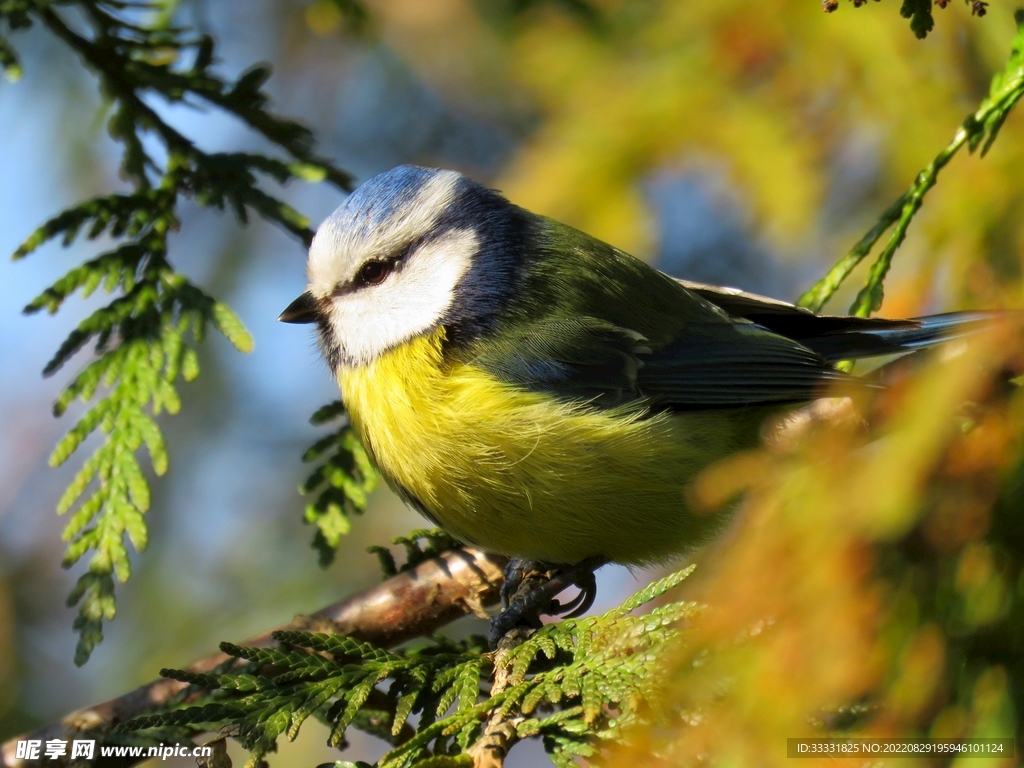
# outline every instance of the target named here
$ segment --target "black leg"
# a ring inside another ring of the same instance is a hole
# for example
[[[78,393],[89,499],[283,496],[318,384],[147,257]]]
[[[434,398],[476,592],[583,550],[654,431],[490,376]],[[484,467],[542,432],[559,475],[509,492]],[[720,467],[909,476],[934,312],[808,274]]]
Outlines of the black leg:
[[[530,597],[559,573],[559,567],[523,558],[515,557],[509,561],[504,571],[504,581],[500,590],[501,602],[501,612],[492,619],[489,643],[492,649],[496,648],[499,640],[514,629],[531,630],[541,626],[538,610],[533,609],[533,605],[538,599]]]
[[[559,567],[524,558],[512,557],[504,569],[504,581],[500,590],[501,606],[503,611],[509,608],[515,596],[521,591],[527,591],[548,581],[554,573],[558,572]]]
[[[502,612],[492,620],[489,641],[492,648],[496,648],[503,635],[516,628],[533,629],[541,627],[540,614],[557,615],[568,612],[567,618],[579,616],[591,607],[596,596],[596,583],[593,571],[607,563],[608,557],[591,557],[574,566],[553,566],[517,558],[511,560],[505,570],[505,580],[501,592]],[[580,588],[580,593],[565,605],[561,605],[553,598],[571,585]]]

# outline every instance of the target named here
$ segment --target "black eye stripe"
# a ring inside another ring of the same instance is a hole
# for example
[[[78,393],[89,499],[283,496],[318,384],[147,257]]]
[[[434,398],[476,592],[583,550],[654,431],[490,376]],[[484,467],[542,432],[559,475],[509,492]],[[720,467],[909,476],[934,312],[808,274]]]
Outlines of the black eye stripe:
[[[371,259],[363,263],[350,283],[338,286],[335,293],[344,293],[366,287],[381,284],[392,273],[398,269],[420,241],[414,241],[395,254],[385,259]]]
[[[381,284],[392,273],[401,267],[406,258],[423,242],[422,238],[409,244],[390,257],[369,259],[361,265],[352,279],[348,281],[339,282],[331,293],[335,298],[367,287]]]

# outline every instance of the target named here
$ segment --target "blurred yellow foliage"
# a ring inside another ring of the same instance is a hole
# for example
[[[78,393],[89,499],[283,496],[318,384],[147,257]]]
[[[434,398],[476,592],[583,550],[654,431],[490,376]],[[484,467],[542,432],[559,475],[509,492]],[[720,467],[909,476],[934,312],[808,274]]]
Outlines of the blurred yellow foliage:
[[[710,470],[699,492],[713,504],[746,489],[736,524],[700,567],[696,597],[709,607],[694,623],[689,641],[679,654],[657,726],[632,733],[629,746],[611,754],[609,765],[784,765],[787,738],[836,734],[879,737],[936,736],[1016,736],[1019,732],[1010,691],[1021,692],[1020,633],[1024,604],[1019,586],[1024,564],[1020,450],[1024,437],[1024,397],[1005,381],[1005,370],[1020,369],[1024,348],[1019,325],[1010,324],[963,347],[951,360],[934,359],[916,371],[903,372],[883,394],[855,405],[868,422],[847,418],[814,424],[797,446],[745,454]],[[1015,489],[1001,507],[996,502],[1008,479]],[[1012,761],[985,760],[994,768]]]
[[[953,3],[936,13],[936,28],[925,41],[916,40],[890,2],[824,15],[817,4],[803,0],[692,0],[688,2],[604,0],[595,4],[598,19],[589,24],[556,3],[477,3],[470,0],[370,3],[385,38],[449,99],[470,109],[511,113],[530,126],[519,149],[495,181],[513,201],[576,226],[642,257],[652,255],[654,219],[639,189],[643,178],[665,167],[683,170],[708,163],[720,164],[756,214],[757,231],[786,247],[825,249],[823,260],[840,256],[881,209],[904,191],[917,172],[950,140],[956,128],[986,92],[991,74],[1003,67],[1014,30],[1011,5],[995,4],[984,18],[972,18],[967,4]],[[1020,245],[1024,238],[1020,173],[1024,150],[1024,123],[1014,115],[988,158],[957,157],[931,195],[896,263],[894,280],[914,287],[899,308],[938,303],[1005,303],[1003,282],[1020,274]],[[831,185],[845,183],[834,175],[837,160],[847,143],[864,137],[877,142],[879,173],[871,195],[839,215],[823,216]],[[501,6],[527,8],[500,24],[487,24]]]
[[[317,35],[327,35],[340,31],[343,23],[343,16],[336,3],[329,0],[318,0],[305,9],[305,19],[308,27]]]

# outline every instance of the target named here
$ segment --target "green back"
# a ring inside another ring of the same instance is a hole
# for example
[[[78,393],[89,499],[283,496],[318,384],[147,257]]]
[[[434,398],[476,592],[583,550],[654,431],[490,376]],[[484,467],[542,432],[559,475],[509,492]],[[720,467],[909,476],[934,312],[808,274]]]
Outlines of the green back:
[[[588,400],[599,406],[618,406],[633,402],[658,409],[694,409],[798,402],[812,398],[824,381],[841,377],[821,356],[795,341],[745,320],[735,318],[644,262],[572,228],[549,219],[536,217],[524,274],[515,298],[494,335],[473,344],[471,361],[505,381],[573,400]]]

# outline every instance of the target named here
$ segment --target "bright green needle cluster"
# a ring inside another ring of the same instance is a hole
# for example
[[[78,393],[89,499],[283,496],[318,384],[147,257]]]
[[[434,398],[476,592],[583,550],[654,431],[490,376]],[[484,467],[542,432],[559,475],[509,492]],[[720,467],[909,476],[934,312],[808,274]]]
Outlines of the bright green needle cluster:
[[[182,405],[176,383],[194,379],[200,371],[196,349],[211,324],[243,353],[254,345],[238,316],[173,269],[168,252],[168,234],[179,227],[178,207],[185,198],[216,209],[230,208],[243,224],[253,212],[289,231],[307,244],[313,235],[307,218],[260,187],[264,176],[278,183],[325,180],[348,190],[351,177],[315,154],[312,135],[303,125],[270,114],[263,86],[271,72],[267,65],[255,65],[236,80],[223,79],[210,70],[215,58],[213,38],[166,25],[162,4],[143,5],[112,0],[87,0],[59,5],[29,0],[0,1],[0,29],[19,30],[37,23],[70,47],[97,76],[110,112],[108,133],[123,146],[121,171],[132,190],[86,200],[58,214],[34,231],[12,256],[17,261],[58,237],[66,247],[81,237],[92,240],[105,234],[114,247],[71,270],[27,304],[25,313],[56,312],[73,293],[86,297],[100,289],[114,297],[73,329],[43,371],[51,376],[88,344],[94,356],[59,396],[53,411],[59,417],[77,400],[90,406],[52,452],[51,465],[61,465],[95,432],[104,436],[62,496],[57,511],[71,514],[63,535],[69,546],[63,563],[69,567],[91,551],[89,566],[68,600],[79,606],[76,663],[83,664],[102,637],[102,622],[115,616],[114,578],[125,582],[130,572],[128,542],[139,552],[146,547],[150,488],[137,454],[145,446],[157,476],[168,470],[167,452],[156,417],[163,412],[176,413]],[[204,104],[233,115],[283,152],[282,158],[239,152],[207,153],[163,119],[146,100],[155,94],[168,103]],[[365,505],[365,494],[372,485],[372,471],[349,469],[361,478],[326,497],[321,527],[325,543],[334,542],[343,530],[335,505]],[[366,456],[351,438],[342,437],[330,462],[332,484],[349,463],[368,468]],[[12,48],[0,37],[0,64],[11,77],[18,65]],[[142,142],[145,134],[155,135],[167,155],[160,159]],[[89,27],[86,34],[65,19],[67,7]]]
[[[432,529],[417,529],[404,536],[399,536],[392,539],[392,545],[401,545],[405,551],[405,560],[399,567],[392,552],[386,547],[374,545],[367,548],[367,552],[377,555],[383,579],[387,579],[399,573],[413,569],[426,560],[436,557],[445,552],[460,547],[461,543],[439,528]]]
[[[798,303],[816,312],[820,311],[858,264],[868,255],[875,244],[890,227],[895,226],[879,256],[871,267],[865,284],[850,307],[850,314],[865,317],[880,309],[883,298],[883,285],[897,249],[902,245],[911,222],[921,208],[925,196],[934,186],[940,172],[965,144],[972,153],[980,146],[982,157],[989,151],[1008,115],[1024,94],[1024,10],[1018,10],[1015,16],[1018,29],[1012,45],[1011,54],[1003,71],[996,73],[991,80],[989,92],[976,111],[967,116],[949,144],[916,177],[910,188],[881,215],[878,221],[828,273],[799,298]],[[927,0],[925,6],[930,10],[931,2]]]
[[[325,568],[331,564],[342,538],[351,529],[351,516],[365,512],[369,494],[377,485],[378,477],[363,447],[358,440],[348,421],[341,401],[335,401],[318,409],[310,419],[311,423],[319,426],[341,419],[341,427],[316,442],[302,456],[304,462],[322,461],[299,488],[302,495],[316,494],[316,498],[305,506],[304,520],[318,528],[311,546],[318,551],[320,565]]]
[[[341,747],[351,726],[388,740],[394,748],[378,762],[379,768],[421,768],[465,764],[488,719],[496,717],[512,725],[513,740],[540,737],[556,765],[571,767],[576,756],[593,757],[602,742],[619,738],[626,727],[648,717],[666,675],[660,674],[662,650],[683,638],[682,622],[699,611],[692,602],[671,602],[636,616],[633,612],[673,589],[693,571],[691,567],[652,583],[618,607],[602,615],[547,625],[509,652],[487,653],[485,640],[475,636],[458,643],[439,638],[407,651],[389,651],[345,636],[293,631],[275,633],[279,648],[246,648],[224,643],[220,648],[239,664],[218,674],[198,674],[171,669],[160,673],[207,693],[199,703],[139,718],[119,727],[120,733],[156,728],[184,728],[199,732],[229,727],[251,754],[248,766],[256,766],[282,735],[293,740],[308,717],[315,716],[330,728],[329,744]],[[501,690],[491,684],[492,676],[506,680]],[[408,720],[418,715],[415,728]]]

